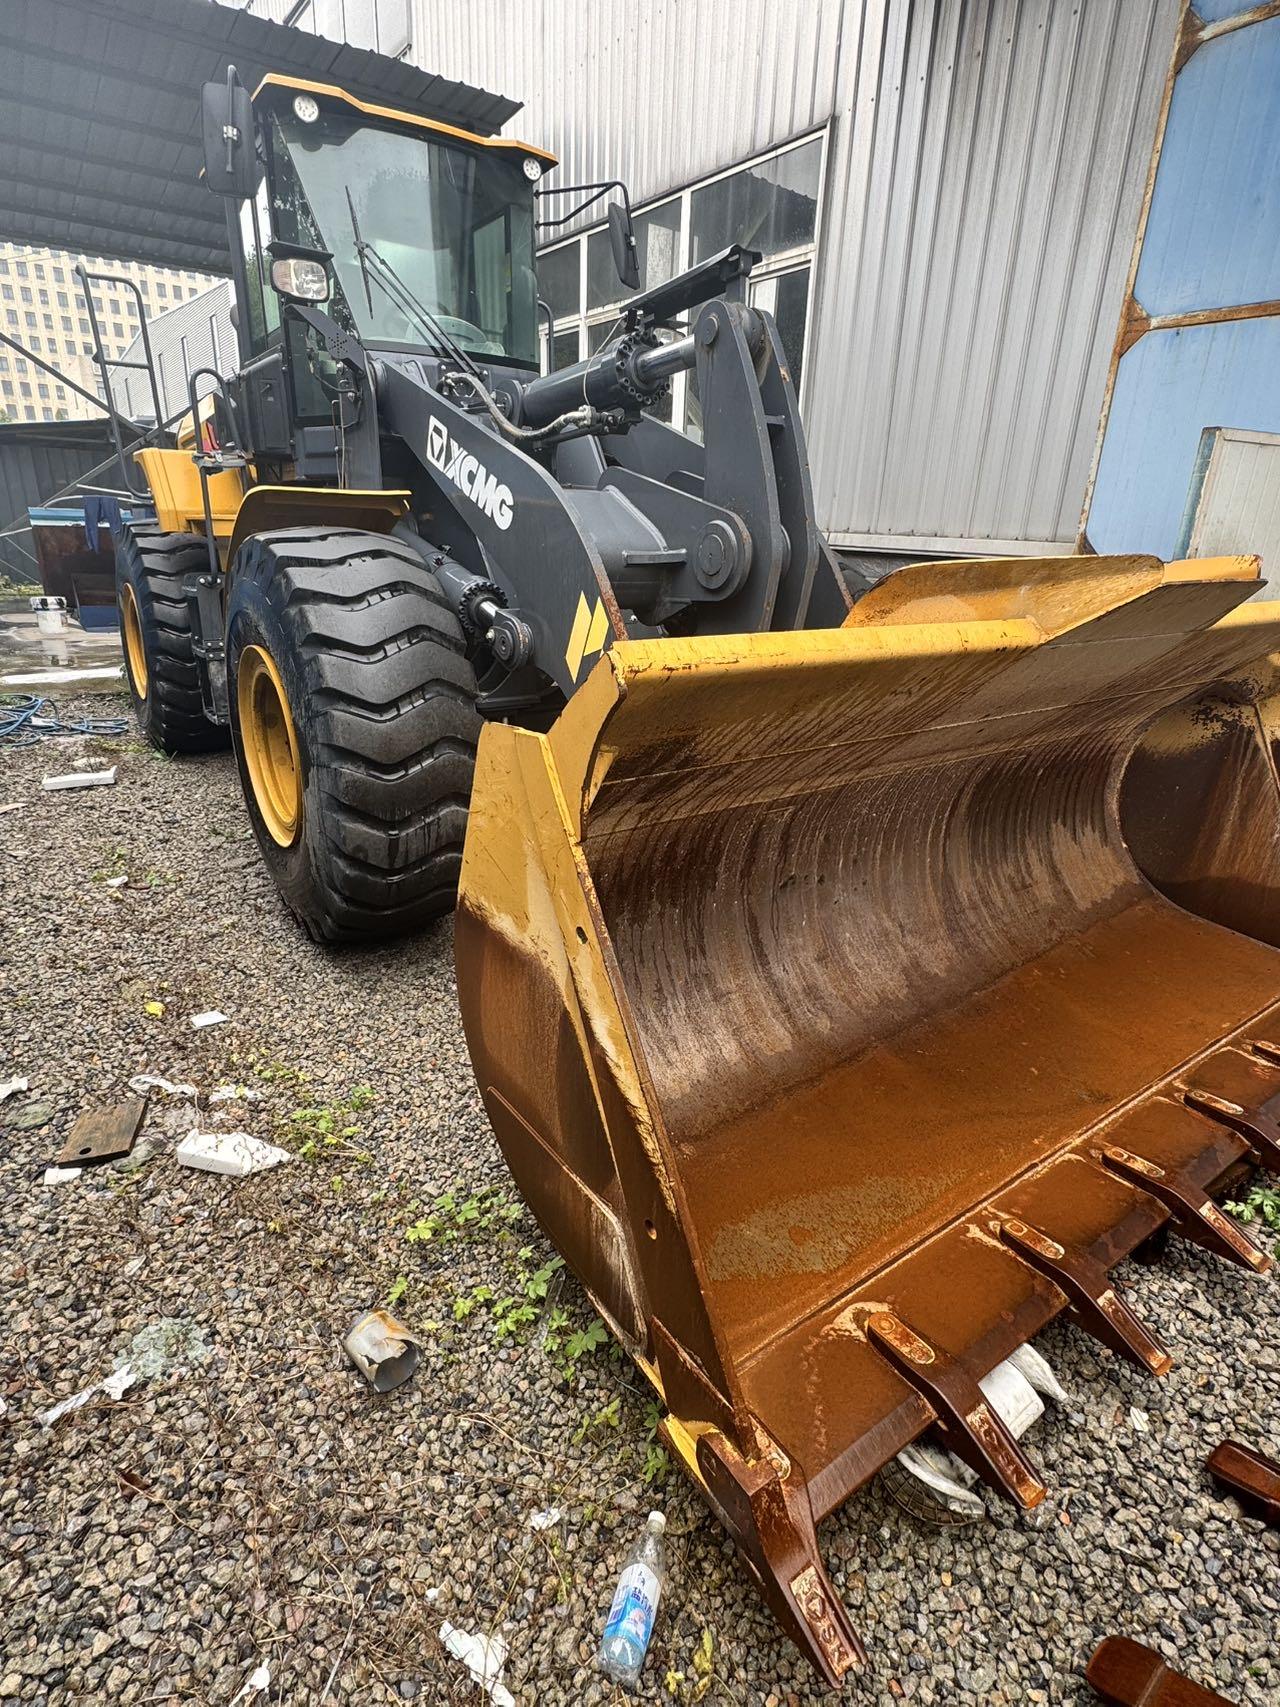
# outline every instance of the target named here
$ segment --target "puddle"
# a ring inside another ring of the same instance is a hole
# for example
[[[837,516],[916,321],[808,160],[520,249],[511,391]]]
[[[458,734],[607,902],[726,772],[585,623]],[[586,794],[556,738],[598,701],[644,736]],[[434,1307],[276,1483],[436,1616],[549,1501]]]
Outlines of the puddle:
[[[109,690],[111,684],[118,681],[122,655],[118,629],[86,630],[70,615],[65,630],[57,636],[42,634],[26,598],[0,597],[0,689],[55,685],[59,681],[74,683],[81,677],[93,682],[95,691]],[[25,678],[42,676],[44,672],[58,672],[53,681],[30,681]]]

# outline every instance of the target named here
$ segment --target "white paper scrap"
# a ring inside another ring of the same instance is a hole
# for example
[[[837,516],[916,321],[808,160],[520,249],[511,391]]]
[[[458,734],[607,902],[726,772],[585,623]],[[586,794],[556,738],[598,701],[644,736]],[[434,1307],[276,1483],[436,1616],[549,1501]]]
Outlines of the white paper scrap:
[[[197,1030],[227,1022],[227,1016],[216,1010],[211,1010],[190,1017],[190,1024],[192,1028]]]
[[[264,1662],[253,1671],[232,1701],[231,1707],[237,1703],[269,1688],[271,1681],[271,1672],[268,1664]]]
[[[487,1637],[458,1629],[446,1620],[441,1624],[441,1639],[448,1651],[465,1665],[476,1683],[486,1690],[494,1707],[515,1707],[515,1700],[500,1679],[507,1655],[506,1643],[499,1637]]]

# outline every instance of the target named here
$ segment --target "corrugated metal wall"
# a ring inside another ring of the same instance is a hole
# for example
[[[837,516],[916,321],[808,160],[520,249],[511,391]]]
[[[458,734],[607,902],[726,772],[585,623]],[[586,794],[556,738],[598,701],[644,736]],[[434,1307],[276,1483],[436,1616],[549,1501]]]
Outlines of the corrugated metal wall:
[[[830,119],[833,125],[806,405],[821,519],[838,543],[1003,544],[1074,539],[1178,14],[1179,0],[787,0],[467,0],[415,0],[412,57],[426,67],[512,94],[527,107],[505,128],[556,149],[572,179],[624,175],[637,200],[657,194]]]

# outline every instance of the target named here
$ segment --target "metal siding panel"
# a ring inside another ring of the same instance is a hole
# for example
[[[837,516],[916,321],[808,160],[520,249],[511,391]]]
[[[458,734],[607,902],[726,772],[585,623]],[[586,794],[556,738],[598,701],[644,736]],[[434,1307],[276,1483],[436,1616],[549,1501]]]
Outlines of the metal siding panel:
[[[1205,435],[1213,442],[1202,487],[1190,523],[1189,555],[1201,557],[1257,552],[1261,557],[1269,596],[1280,594],[1280,434],[1246,434],[1227,429],[1216,429]]]
[[[877,537],[1043,542],[1072,540],[1084,491],[1180,0],[1096,0],[1070,7],[1047,0],[792,0],[651,0],[641,20],[630,0],[531,0],[515,14],[505,0],[414,0],[413,58],[453,78],[511,89],[526,105],[508,129],[559,154],[564,182],[621,176],[640,202],[833,119],[805,398],[820,521],[838,540]]]
[[[839,540],[914,536],[926,540],[1066,541],[1074,535],[1178,9],[1177,0],[1113,0],[1079,8],[995,0],[985,5],[914,8],[905,60],[894,53],[893,6],[883,53],[869,7],[863,53],[841,55],[842,91],[821,268],[812,386],[806,400],[821,522]],[[924,102],[900,99],[900,78],[928,78]],[[896,163],[888,196],[883,193],[888,161]],[[923,137],[897,134],[922,125]]]

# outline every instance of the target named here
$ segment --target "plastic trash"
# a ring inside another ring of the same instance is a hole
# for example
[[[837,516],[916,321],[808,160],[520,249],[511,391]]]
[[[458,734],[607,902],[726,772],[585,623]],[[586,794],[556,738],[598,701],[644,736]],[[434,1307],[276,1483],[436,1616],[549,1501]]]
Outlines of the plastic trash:
[[[648,1514],[644,1533],[628,1558],[618,1581],[598,1653],[600,1667],[614,1680],[628,1687],[637,1683],[651,1637],[666,1576],[664,1537],[666,1517],[657,1510]]]
[[[550,1507],[546,1509],[535,1512],[530,1516],[529,1527],[534,1533],[552,1528],[559,1523],[562,1514],[560,1508]]]
[[[151,1089],[158,1089],[166,1095],[194,1098],[198,1096],[197,1086],[182,1082],[172,1082],[160,1076],[140,1073],[129,1080],[129,1088],[139,1094]]]
[[[236,1178],[242,1178],[292,1160],[291,1152],[256,1138],[246,1132],[204,1133],[193,1130],[179,1144],[176,1154],[178,1162],[197,1169]]]
[[[0,1083],[0,1102],[5,1101],[9,1097],[20,1092],[25,1091],[29,1088],[29,1080],[24,1077],[14,1077]]]
[[[100,786],[110,786],[116,783],[116,766],[107,769],[45,777],[42,782],[42,788],[46,791],[76,790]]]
[[[119,876],[113,877],[105,880],[105,887],[109,890],[119,890],[128,884],[129,880],[127,873]]]
[[[198,1030],[227,1022],[227,1016],[216,1010],[211,1010],[191,1016],[189,1022],[191,1027]]]
[[[484,1636],[459,1629],[446,1620],[442,1623],[440,1633],[442,1643],[451,1654],[465,1665],[476,1683],[486,1690],[493,1707],[515,1707],[515,1700],[500,1679],[507,1655],[506,1643],[499,1637]]]
[[[232,1699],[231,1707],[239,1702],[268,1689],[271,1682],[271,1673],[269,1665],[264,1662],[255,1668],[236,1695]]]
[[[60,1402],[45,1412],[38,1414],[36,1420],[46,1430],[62,1417],[83,1407],[92,1399],[100,1394],[117,1401],[139,1379],[130,1362],[126,1360],[118,1363],[110,1375],[73,1396]]]

